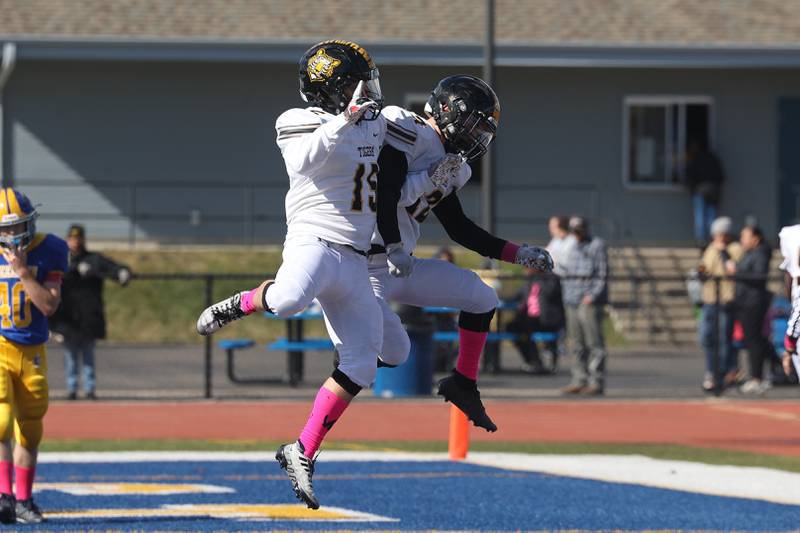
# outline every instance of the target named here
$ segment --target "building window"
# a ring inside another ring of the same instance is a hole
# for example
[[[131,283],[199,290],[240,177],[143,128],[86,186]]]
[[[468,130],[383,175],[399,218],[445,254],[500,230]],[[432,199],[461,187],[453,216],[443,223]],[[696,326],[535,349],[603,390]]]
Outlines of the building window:
[[[626,185],[637,188],[679,188],[685,181],[685,155],[691,143],[700,143],[709,147],[713,147],[713,102],[710,97],[700,96],[638,96],[625,98],[623,114],[623,180]]]
[[[407,94],[405,100],[405,109],[411,111],[424,118],[426,118],[424,111],[425,105],[429,98],[429,94],[423,94]],[[469,163],[472,171],[471,177],[465,186],[480,184],[482,179],[482,163],[480,159],[473,163]]]

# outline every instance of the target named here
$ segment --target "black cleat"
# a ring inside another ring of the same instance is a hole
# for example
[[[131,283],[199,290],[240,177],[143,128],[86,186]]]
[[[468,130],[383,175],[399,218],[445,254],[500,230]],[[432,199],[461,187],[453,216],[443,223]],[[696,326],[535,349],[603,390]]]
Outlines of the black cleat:
[[[303,444],[299,440],[294,443],[282,445],[278,448],[275,456],[281,468],[285,470],[292,484],[296,497],[306,503],[309,508],[314,509],[318,509],[320,505],[315,495],[312,483],[312,479],[314,471],[315,461],[305,456],[305,452]]]
[[[0,494],[0,523],[7,524],[16,523],[16,514],[15,509],[16,501],[14,496],[9,494]]]
[[[474,381],[468,379],[455,371],[451,375],[440,380],[438,384],[438,395],[443,396],[446,401],[450,401],[464,413],[473,422],[475,426],[483,428],[489,432],[495,432],[497,427],[486,413],[485,408],[480,399],[480,394]]]
[[[15,507],[16,519],[17,523],[40,523],[45,521],[41,512],[41,511],[35,503],[32,498],[25,500],[18,500]]]

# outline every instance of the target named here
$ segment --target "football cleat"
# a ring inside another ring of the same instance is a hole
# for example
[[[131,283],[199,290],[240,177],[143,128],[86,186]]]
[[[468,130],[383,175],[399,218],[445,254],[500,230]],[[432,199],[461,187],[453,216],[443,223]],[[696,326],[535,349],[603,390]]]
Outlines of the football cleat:
[[[0,494],[0,523],[6,524],[15,523],[16,519],[15,507],[16,503],[14,496],[9,494]]]
[[[197,332],[201,335],[209,335],[218,331],[228,324],[247,315],[241,309],[240,304],[243,293],[237,293],[226,299],[216,303],[204,310],[198,319],[196,326]]]
[[[40,523],[45,520],[40,510],[33,500],[32,498],[25,500],[20,500],[16,502],[15,510],[17,523]]]
[[[443,396],[446,401],[450,401],[457,407],[472,421],[475,426],[483,428],[489,432],[495,432],[497,427],[486,413],[485,408],[480,399],[480,394],[476,385],[470,386],[460,382],[454,371],[451,375],[440,380],[438,384],[438,395]],[[462,382],[468,378],[462,378]]]
[[[291,444],[280,445],[276,453],[276,459],[279,463],[281,468],[285,470],[292,484],[296,497],[306,503],[309,508],[314,509],[318,509],[320,505],[314,493],[312,482],[312,478],[314,471],[315,461],[309,458],[304,454],[305,450],[303,444],[299,440]]]

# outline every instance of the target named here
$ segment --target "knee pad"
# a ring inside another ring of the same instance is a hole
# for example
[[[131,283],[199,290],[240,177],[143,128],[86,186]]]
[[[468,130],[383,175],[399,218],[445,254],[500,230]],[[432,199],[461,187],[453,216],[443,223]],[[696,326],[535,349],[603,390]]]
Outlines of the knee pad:
[[[352,381],[345,373],[341,371],[337,368],[332,374],[332,377],[336,383],[346,391],[353,396],[355,396],[361,391],[363,387]]]
[[[345,354],[340,354],[340,365],[336,371],[347,379],[360,389],[371,386],[375,379],[377,368],[375,355],[368,357],[352,358],[354,357],[345,357]],[[353,394],[345,385],[347,381],[343,384],[337,381],[341,387]]]
[[[15,427],[15,439],[19,445],[28,450],[37,450],[43,435],[43,419],[37,419],[17,420]]]
[[[267,307],[276,315],[280,317],[287,317],[298,313],[307,307],[312,302],[299,286],[288,281],[280,284],[273,283],[265,290],[263,300]]]
[[[390,332],[384,328],[384,337],[382,350],[379,356],[380,360],[388,366],[398,366],[404,363],[408,358],[411,346],[409,336],[401,324],[399,329],[394,329]]]
[[[476,274],[477,282],[474,286],[473,298],[475,303],[472,313],[483,313],[494,312],[494,309],[498,306],[499,302],[495,289],[483,282]]]
[[[479,276],[473,272],[469,272],[469,276],[466,281],[465,294],[459,309],[475,314],[480,314],[489,312],[495,309],[499,303],[497,295],[494,289],[481,280]]]

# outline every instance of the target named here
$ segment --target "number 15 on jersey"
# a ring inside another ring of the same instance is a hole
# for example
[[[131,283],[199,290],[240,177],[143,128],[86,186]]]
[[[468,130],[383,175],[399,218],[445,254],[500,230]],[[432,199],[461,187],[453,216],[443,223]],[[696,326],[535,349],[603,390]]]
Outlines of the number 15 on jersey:
[[[373,213],[377,211],[376,195],[377,185],[377,175],[380,167],[375,163],[369,164],[369,170],[363,163],[358,165],[353,179],[354,183],[353,196],[351,206],[351,211],[359,212],[363,212],[364,208],[363,193],[365,180],[367,183],[367,201],[369,209]]]

